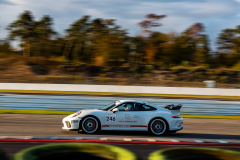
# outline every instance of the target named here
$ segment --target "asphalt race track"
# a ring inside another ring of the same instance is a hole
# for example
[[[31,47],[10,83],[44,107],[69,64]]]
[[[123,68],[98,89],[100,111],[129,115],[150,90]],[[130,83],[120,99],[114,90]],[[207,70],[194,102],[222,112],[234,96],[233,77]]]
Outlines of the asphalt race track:
[[[97,143],[106,143],[111,142],[110,145],[118,146],[130,150],[139,156],[143,160],[147,160],[150,153],[156,150],[177,147],[205,147],[216,148],[240,151],[240,119],[204,119],[184,118],[184,129],[176,133],[170,133],[160,136],[155,136],[145,132],[102,131],[95,134],[86,134],[76,131],[66,131],[62,130],[62,120],[66,115],[40,115],[18,114],[0,114],[0,149],[4,150],[9,158],[19,151],[31,147],[52,143],[61,142],[67,140],[78,142],[97,141]],[[27,109],[31,106],[37,107],[29,109],[36,109],[47,107],[53,108],[53,110],[58,110],[66,102],[68,104],[73,103],[74,107],[84,107],[82,109],[86,109],[86,104],[82,102],[82,97],[55,97],[58,101],[57,105],[53,96],[45,97],[40,96],[36,99],[17,95],[16,97],[11,97],[8,101],[7,96],[3,96],[0,100],[1,104],[0,108],[10,108],[14,106],[18,108],[11,108],[14,109]],[[189,104],[185,104],[186,112],[197,111],[193,108],[190,108],[195,104],[201,106],[202,112],[207,115],[209,110],[212,114],[212,109],[206,110],[209,106],[215,108],[220,105],[222,109],[214,113],[226,112],[230,110],[225,111],[226,108],[232,107],[231,111],[238,116],[239,110],[238,102],[224,102],[216,101],[212,102],[203,100],[189,100]],[[107,104],[106,100],[101,98],[103,106]],[[160,100],[165,104],[169,104],[168,100]],[[131,143],[133,142],[145,142],[141,144]],[[152,101],[157,103],[159,100],[150,99]],[[234,146],[228,145],[233,143],[238,144]],[[15,140],[20,140],[20,142],[12,142]],[[62,103],[58,100],[63,98]],[[217,144],[213,146],[209,145],[214,143]],[[90,100],[97,98],[90,97]],[[38,142],[38,141],[45,140],[45,142]],[[116,143],[119,142],[127,142],[125,143]],[[71,109],[76,111],[76,108]],[[201,112],[199,109],[197,112]],[[50,101],[53,99],[54,102]]]
[[[184,129],[178,132],[173,134],[169,134],[158,136],[151,135],[146,132],[108,132],[106,131],[95,134],[84,134],[80,132],[74,131],[65,131],[61,129],[62,125],[62,118],[66,117],[63,115],[41,115],[7,114],[1,114],[0,119],[0,124],[1,128],[0,133],[0,138],[6,136],[41,136],[62,137],[60,136],[77,137],[97,138],[116,139],[129,138],[133,140],[136,139],[145,139],[143,140],[152,139],[166,141],[174,141],[174,139],[181,140],[187,139],[191,141],[198,140],[212,140],[234,142],[240,142],[240,120],[228,119],[202,119],[184,118]]]
[[[4,114],[0,114],[0,139],[48,139],[52,140],[61,139],[69,139],[76,140],[74,139],[89,140],[105,140],[138,141],[163,142],[191,142],[208,144],[205,142],[216,143],[240,143],[240,120],[212,119],[200,119],[184,118],[184,129],[176,133],[159,136],[150,135],[146,132],[108,132],[106,131],[95,134],[85,134],[75,131],[64,131],[61,129],[62,125],[62,118],[66,117],[63,115],[38,115]],[[118,146],[129,150],[135,153],[143,160],[147,160],[150,153],[156,150],[177,147],[188,147],[192,145],[173,145],[151,144],[117,144],[115,143],[110,145]],[[0,148],[4,150],[9,158],[19,151],[31,147],[50,143],[38,142],[31,143],[27,142],[0,142]],[[237,147],[224,146],[218,145],[220,146],[201,146],[204,147],[217,148],[240,151],[240,145]]]

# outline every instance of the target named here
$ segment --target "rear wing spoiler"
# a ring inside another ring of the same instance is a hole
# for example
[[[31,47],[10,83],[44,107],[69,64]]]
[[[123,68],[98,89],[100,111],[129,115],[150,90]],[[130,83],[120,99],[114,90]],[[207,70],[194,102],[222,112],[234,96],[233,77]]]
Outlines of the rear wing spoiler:
[[[165,109],[174,110],[180,110],[182,106],[182,104],[177,104],[179,105],[170,104],[172,105],[168,105],[164,107]]]

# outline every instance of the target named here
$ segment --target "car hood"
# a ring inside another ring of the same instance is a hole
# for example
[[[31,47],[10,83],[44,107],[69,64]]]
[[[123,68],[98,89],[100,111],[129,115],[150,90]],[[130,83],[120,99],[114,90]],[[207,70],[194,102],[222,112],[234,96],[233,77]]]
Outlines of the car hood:
[[[74,118],[74,119],[78,117],[71,117],[78,112],[82,111],[80,112],[84,113],[83,112],[96,111],[101,111],[103,110],[93,109],[83,109],[85,110],[80,110],[72,114],[65,117],[64,119],[70,119]]]
[[[81,112],[79,111],[83,112],[90,111],[94,111],[98,109],[83,109],[85,110],[80,110],[72,114],[67,116],[68,117],[70,117],[78,112]]]
[[[99,110],[97,109],[85,109],[83,110],[80,111],[88,111]]]

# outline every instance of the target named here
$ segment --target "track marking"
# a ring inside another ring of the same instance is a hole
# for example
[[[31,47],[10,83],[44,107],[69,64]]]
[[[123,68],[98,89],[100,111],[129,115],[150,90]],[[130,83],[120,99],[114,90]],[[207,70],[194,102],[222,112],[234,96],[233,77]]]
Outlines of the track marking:
[[[8,138],[8,136],[0,136],[0,139],[4,139]]]
[[[24,139],[33,139],[33,136],[25,136]]]
[[[12,119],[21,118],[23,117],[2,117],[0,118]]]
[[[29,136],[7,136],[7,138],[12,139],[25,139]]]
[[[154,139],[146,139],[150,142],[156,142],[156,140]]]
[[[108,139],[104,137],[100,137],[100,140],[106,140]]]
[[[124,141],[133,141],[129,138],[123,138]]]
[[[82,137],[75,137],[75,140],[82,140]]]
[[[195,142],[200,143],[205,143],[203,141],[199,140],[194,140]]]
[[[216,140],[217,142],[222,143],[228,143],[228,142],[220,140]]]
[[[175,142],[181,142],[179,140],[173,139],[170,141]]]

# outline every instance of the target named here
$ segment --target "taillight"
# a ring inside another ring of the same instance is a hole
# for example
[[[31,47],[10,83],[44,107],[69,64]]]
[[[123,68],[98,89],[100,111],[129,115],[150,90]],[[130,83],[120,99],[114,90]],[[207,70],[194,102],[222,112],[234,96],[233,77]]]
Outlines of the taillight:
[[[181,118],[181,116],[179,115],[175,115],[177,116],[172,116],[172,118]]]

